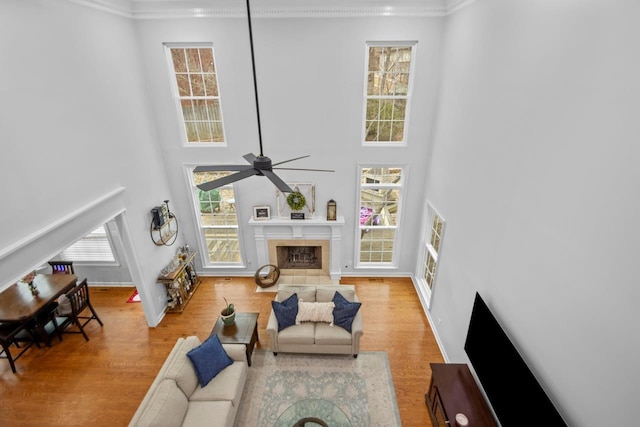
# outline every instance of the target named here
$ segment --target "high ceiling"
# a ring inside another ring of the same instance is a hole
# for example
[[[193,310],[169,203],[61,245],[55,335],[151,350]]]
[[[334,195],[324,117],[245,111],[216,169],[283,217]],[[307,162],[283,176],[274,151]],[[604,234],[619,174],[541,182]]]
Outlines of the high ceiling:
[[[475,0],[250,0],[252,11],[252,15],[281,17],[292,16],[442,16],[456,11]],[[246,0],[74,0],[74,1],[115,13],[136,18],[171,17],[206,16],[223,16],[227,17],[240,16],[246,13]]]

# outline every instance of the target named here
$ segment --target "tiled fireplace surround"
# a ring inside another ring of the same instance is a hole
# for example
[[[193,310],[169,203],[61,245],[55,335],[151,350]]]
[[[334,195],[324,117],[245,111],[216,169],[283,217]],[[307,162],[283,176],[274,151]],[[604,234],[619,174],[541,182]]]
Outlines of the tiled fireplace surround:
[[[337,221],[328,221],[322,218],[316,218],[301,220],[293,220],[276,218],[268,220],[250,220],[249,225],[253,228],[255,240],[258,265],[272,264],[277,265],[277,246],[320,246],[322,253],[322,269],[281,269],[281,278],[280,283],[294,283],[301,281],[308,283],[322,283],[324,278],[329,278],[333,281],[339,281],[341,274],[341,231],[344,224],[344,218],[338,217]]]

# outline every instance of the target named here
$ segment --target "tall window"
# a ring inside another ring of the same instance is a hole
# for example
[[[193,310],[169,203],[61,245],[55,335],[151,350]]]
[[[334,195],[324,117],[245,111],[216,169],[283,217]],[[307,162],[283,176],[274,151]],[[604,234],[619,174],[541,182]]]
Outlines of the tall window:
[[[111,243],[107,232],[105,226],[100,226],[61,252],[56,258],[59,260],[89,263],[93,264],[95,263],[99,264],[106,263],[110,264],[116,262]]]
[[[396,144],[405,142],[408,107],[411,93],[411,67],[412,53],[415,43],[401,45],[395,44],[367,43],[367,67],[365,79],[366,90],[364,132],[364,143],[391,143]]]
[[[225,143],[217,76],[212,47],[197,46],[193,47],[173,46],[168,45],[167,50],[175,77],[174,92],[182,117],[187,143]]]
[[[423,268],[423,278],[430,290],[432,289],[436,276],[436,269],[438,261],[438,256],[440,251],[444,229],[444,221],[430,204],[428,204],[428,219],[427,234],[425,239],[426,245],[425,258]]]
[[[360,169],[360,181],[359,248],[358,265],[369,264],[392,265],[394,261],[395,244],[399,226],[400,201],[403,185],[403,169],[398,167],[369,167]]]
[[[230,172],[193,172],[194,190],[193,194],[196,202],[198,217],[198,223],[203,241],[208,255],[208,261],[213,264],[238,264],[242,262],[238,230],[238,220],[235,207],[235,197],[234,190],[232,185],[225,186],[205,192],[196,187],[196,185],[229,175]]]

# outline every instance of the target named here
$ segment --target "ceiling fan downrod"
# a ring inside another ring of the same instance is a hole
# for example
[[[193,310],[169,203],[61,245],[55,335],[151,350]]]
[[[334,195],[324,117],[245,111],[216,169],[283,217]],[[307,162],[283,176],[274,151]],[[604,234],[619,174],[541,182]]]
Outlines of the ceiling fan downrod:
[[[279,169],[305,171],[335,172],[333,170],[300,168],[294,168],[280,167],[280,165],[304,158],[309,157],[309,155],[302,156],[274,163],[270,158],[264,155],[263,148],[258,91],[253,38],[251,14],[250,9],[250,0],[246,0],[250,46],[251,60],[253,79],[259,146],[260,151],[258,156],[252,153],[247,153],[243,157],[250,165],[220,165],[198,166],[194,168],[194,172],[236,171],[231,174],[196,185],[201,191],[209,191],[255,175],[262,176],[266,176],[282,193],[291,193],[295,191],[284,181],[273,172],[274,168]]]
[[[259,155],[260,157],[264,157],[263,152],[262,137],[259,104],[257,82],[255,62],[254,47],[252,32],[252,28],[250,6],[250,0],[246,0],[247,8],[248,20],[249,36],[253,78],[255,99],[258,134],[260,152]]]

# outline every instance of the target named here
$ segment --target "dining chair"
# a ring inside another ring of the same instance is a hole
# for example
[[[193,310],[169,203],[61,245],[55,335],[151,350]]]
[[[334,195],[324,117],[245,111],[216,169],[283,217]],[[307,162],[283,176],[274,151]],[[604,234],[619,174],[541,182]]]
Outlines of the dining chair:
[[[71,311],[67,316],[62,318],[59,324],[60,330],[64,333],[81,333],[84,337],[86,341],[90,341],[83,328],[92,320],[97,320],[102,327],[103,323],[98,316],[90,301],[87,279],[85,278],[81,283],[67,293],[66,296],[71,302]],[[74,325],[77,327],[78,330],[67,330]]]
[[[52,269],[52,274],[75,274],[73,266],[73,261],[50,261],[48,262]]]
[[[42,341],[49,347],[51,347],[51,336],[56,334],[61,342],[62,338],[60,327],[56,318],[59,303],[54,301],[43,308],[31,319],[26,322],[25,328],[15,335],[15,340],[18,342],[27,342],[35,338],[37,342]]]
[[[42,309],[36,316],[36,333],[44,339],[48,347],[51,347],[51,335],[57,335],[59,340],[62,341],[62,335],[56,317],[59,303],[54,301]]]
[[[16,373],[15,361],[28,349],[35,343],[39,348],[39,345],[35,337],[27,326],[27,322],[23,323],[0,323],[0,343],[2,346],[2,350],[0,353],[0,358],[8,359],[13,373]],[[30,340],[26,341],[24,346],[20,346],[20,343],[16,340],[16,336],[23,331],[30,337]],[[11,346],[13,345],[20,350],[16,356],[11,353]]]

